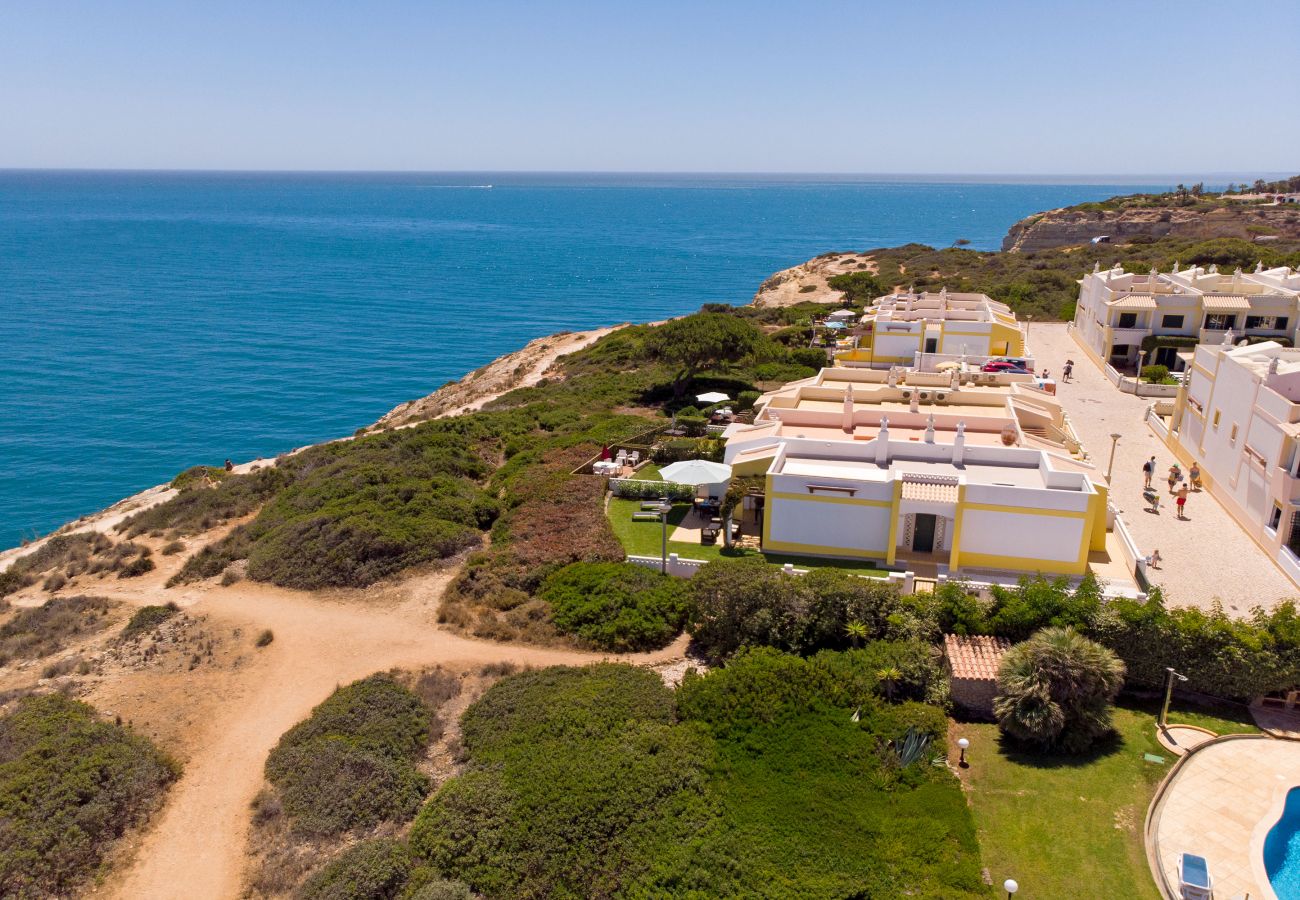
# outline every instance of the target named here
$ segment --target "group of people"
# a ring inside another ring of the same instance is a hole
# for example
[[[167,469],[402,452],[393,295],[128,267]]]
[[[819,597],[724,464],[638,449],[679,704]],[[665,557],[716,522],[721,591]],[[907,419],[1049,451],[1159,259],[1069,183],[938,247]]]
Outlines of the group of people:
[[[1193,461],[1185,479],[1181,466],[1176,462],[1169,467],[1167,478],[1169,493],[1175,497],[1178,519],[1186,521],[1185,508],[1188,496],[1191,491],[1200,491],[1202,487],[1201,472],[1197,463]],[[1161,499],[1159,493],[1153,486],[1153,480],[1157,465],[1154,454],[1143,466],[1144,482],[1144,490],[1143,495],[1147,502],[1149,511],[1158,514]]]

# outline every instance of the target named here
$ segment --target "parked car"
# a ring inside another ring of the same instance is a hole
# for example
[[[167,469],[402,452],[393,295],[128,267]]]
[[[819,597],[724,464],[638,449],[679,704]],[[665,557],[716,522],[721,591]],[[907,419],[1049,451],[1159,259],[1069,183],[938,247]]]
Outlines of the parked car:
[[[985,364],[981,369],[982,372],[989,373],[1024,374],[1033,374],[1028,370],[1022,367],[1006,361],[992,361]]]

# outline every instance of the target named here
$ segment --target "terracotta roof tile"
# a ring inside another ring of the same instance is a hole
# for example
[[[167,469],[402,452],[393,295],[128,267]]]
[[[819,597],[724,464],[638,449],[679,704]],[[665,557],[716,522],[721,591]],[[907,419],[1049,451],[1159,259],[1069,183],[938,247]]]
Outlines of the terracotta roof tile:
[[[944,635],[945,645],[945,654],[954,678],[981,680],[994,680],[1003,655],[1012,646],[1011,641],[1005,638],[990,636],[963,636],[962,635]]]

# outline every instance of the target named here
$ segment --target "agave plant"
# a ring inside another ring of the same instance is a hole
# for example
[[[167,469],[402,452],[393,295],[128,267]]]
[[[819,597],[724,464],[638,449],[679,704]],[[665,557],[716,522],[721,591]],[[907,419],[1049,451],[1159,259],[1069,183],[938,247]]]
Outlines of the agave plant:
[[[905,768],[923,757],[931,743],[931,736],[918,731],[915,726],[911,726],[903,737],[899,740],[894,742],[894,750],[897,755],[900,766]]]

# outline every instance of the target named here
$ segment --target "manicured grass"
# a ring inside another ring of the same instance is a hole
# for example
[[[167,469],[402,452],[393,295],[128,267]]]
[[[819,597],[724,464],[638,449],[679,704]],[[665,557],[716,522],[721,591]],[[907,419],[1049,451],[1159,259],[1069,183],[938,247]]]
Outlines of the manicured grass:
[[[774,565],[792,564],[801,568],[831,568],[884,578],[886,574],[868,561],[833,559],[793,555],[765,554],[755,550],[727,549],[720,541],[713,545],[670,540],[668,544],[668,553],[675,553],[684,558],[712,561],[720,559],[737,559],[748,556],[763,556]],[[662,551],[662,530],[659,521],[632,521],[633,514],[640,511],[640,500],[610,498],[608,513],[614,531],[628,555],[659,556]],[[668,518],[669,536],[690,511],[690,504],[680,503],[675,505]]]
[[[1158,744],[1153,727],[1158,703],[1124,701],[1114,716],[1120,738],[1095,753],[1077,758],[1028,752],[1003,741],[996,725],[958,724],[951,738],[968,737],[970,766],[962,775],[968,785],[983,859],[997,885],[1009,877],[1018,880],[1024,896],[1044,900],[1085,896],[1159,899],[1146,859],[1142,831],[1145,814],[1156,787],[1176,758]],[[1199,725],[1223,734],[1257,731],[1232,709],[1224,710],[1230,718],[1217,717],[1214,710],[1174,705],[1169,721]],[[1164,765],[1144,761],[1146,752],[1166,759]]]

